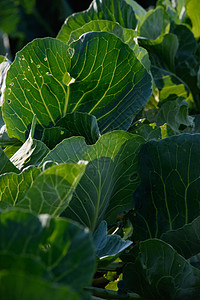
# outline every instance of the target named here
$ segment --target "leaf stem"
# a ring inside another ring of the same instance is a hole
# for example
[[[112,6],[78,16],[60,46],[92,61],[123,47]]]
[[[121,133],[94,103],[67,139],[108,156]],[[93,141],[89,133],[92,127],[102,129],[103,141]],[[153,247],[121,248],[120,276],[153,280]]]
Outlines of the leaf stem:
[[[120,299],[126,300],[133,299],[142,300],[146,300],[138,295],[139,294],[133,293],[127,293],[127,295],[119,295],[118,292],[110,290],[102,289],[103,288],[90,287],[86,287],[83,289],[87,292],[90,292],[93,296],[98,297],[102,299],[109,299],[122,300]]]

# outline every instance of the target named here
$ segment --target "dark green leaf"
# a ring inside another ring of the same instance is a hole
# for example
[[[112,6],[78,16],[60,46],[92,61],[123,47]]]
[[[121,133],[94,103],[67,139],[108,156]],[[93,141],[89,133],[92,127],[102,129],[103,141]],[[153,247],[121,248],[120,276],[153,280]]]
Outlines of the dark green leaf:
[[[19,16],[19,9],[16,3],[16,1],[10,0],[2,0],[0,3],[0,27],[4,32],[9,33],[14,32],[16,29],[20,19]]]
[[[198,270],[193,267],[169,245],[161,240],[152,239],[140,243],[139,247],[140,251],[135,263],[128,263],[123,270],[123,278],[128,289],[139,294],[146,299],[179,300],[194,300],[198,299],[200,292],[200,270]]]
[[[52,218],[47,215],[36,216],[28,212],[17,210],[11,210],[0,213],[0,237],[1,241],[0,248],[0,252],[8,253],[21,256],[32,255],[39,257],[53,277],[53,281],[67,284],[75,289],[80,290],[86,285],[90,285],[95,266],[95,256],[91,237],[88,231],[69,221],[64,219]],[[27,272],[26,277],[29,278],[31,274],[30,268]]]
[[[188,262],[193,266],[196,268],[200,269],[200,253],[198,253],[198,254],[193,256],[188,259]]]
[[[198,98],[199,90],[197,84],[197,75],[199,67],[199,62],[197,56],[196,58],[197,44],[193,34],[187,26],[183,25],[175,25],[171,26],[170,31],[171,32],[176,35],[179,41],[179,46],[176,54],[175,61],[175,71],[178,76],[185,82],[187,83],[191,90],[194,98],[196,101]]]
[[[151,39],[139,39],[139,42],[141,46],[145,48],[149,51],[152,52],[158,56],[167,69],[172,71],[173,72],[175,71],[175,67],[174,62],[176,53],[179,45],[177,36],[176,35],[171,33],[168,33],[158,36],[155,40]]]
[[[79,135],[85,137],[87,142],[91,144],[95,143],[98,139],[100,136],[100,134],[96,118],[92,115],[90,115],[86,113],[81,113],[77,111],[73,113],[67,113],[66,116],[59,120],[56,124],[56,126],[60,126],[63,127],[71,132],[71,135],[67,137],[73,136],[77,136]]]
[[[86,168],[85,173],[80,182],[69,206],[65,212],[65,215],[78,221],[87,226],[93,231],[106,216],[107,221],[111,222],[115,221],[116,215],[131,208],[131,204],[132,194],[139,182],[137,174],[137,156],[144,139],[138,136],[129,134],[122,131],[115,131],[101,136],[95,145],[89,146],[85,143],[84,139],[80,137],[75,137],[65,140],[55,147],[46,157],[43,162],[48,161],[53,161],[59,163],[76,163],[80,160],[90,161]]]
[[[45,281],[40,278],[36,278],[19,272],[15,273],[5,272],[0,272],[0,280],[1,298],[9,300],[28,300],[26,299],[33,300],[40,300],[44,299],[53,300],[82,300],[78,293],[72,290],[66,285],[64,286],[53,284],[49,282]]]
[[[14,138],[10,138],[7,133],[7,129],[3,119],[2,116],[2,109],[0,106],[0,145],[3,146],[12,145],[16,145],[16,146],[21,144],[18,140]]]
[[[14,253],[4,252],[0,252],[0,269],[3,270],[7,270],[14,273],[21,272],[26,273],[30,273],[30,269],[31,271],[31,275],[36,277],[40,277],[44,279],[50,280],[51,276],[46,267],[39,257],[35,257],[34,255],[27,254],[29,255],[15,255]]]
[[[65,128],[59,126],[55,126],[57,127],[46,128],[43,130],[42,137],[41,139],[44,144],[50,149],[52,149],[64,139],[70,137],[74,135],[71,132]]]
[[[150,237],[160,237],[161,234],[169,230],[175,230],[193,221],[199,214],[199,182],[200,174],[198,166],[199,160],[200,134],[182,134],[177,136],[173,136],[169,138],[158,141],[150,141],[143,145],[139,155],[139,172],[141,179],[141,184],[135,192],[133,196],[135,209],[132,215],[132,222],[134,229],[135,240],[141,240]]]
[[[0,174],[8,173],[9,172],[13,172],[18,173],[20,172],[8,158],[0,146]]]
[[[140,24],[139,33],[140,37],[144,37],[150,40],[155,40],[160,36],[166,32],[166,28],[169,23],[169,18],[165,11],[162,7],[157,7],[156,9],[152,10],[151,10],[147,13],[146,14],[141,25]]]
[[[165,125],[163,128],[161,127],[156,126],[156,123],[146,124],[142,122],[138,122],[138,123],[132,126],[129,130],[132,134],[137,134],[145,138],[145,140],[158,140],[162,138],[163,138],[163,130],[165,133]]]
[[[200,217],[199,215],[192,223],[185,225],[182,227],[176,230],[169,231],[163,234],[162,233],[161,239],[170,244],[176,249],[178,253],[179,253],[186,258],[189,258],[199,253],[200,253]]]

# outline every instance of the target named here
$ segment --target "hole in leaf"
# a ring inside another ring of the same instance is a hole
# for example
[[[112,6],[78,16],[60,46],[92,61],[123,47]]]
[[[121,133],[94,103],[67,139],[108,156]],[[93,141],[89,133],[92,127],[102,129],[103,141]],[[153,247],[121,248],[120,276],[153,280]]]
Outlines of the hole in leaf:
[[[8,104],[12,103],[11,102],[11,100],[8,100]]]
[[[137,173],[133,173],[129,178],[129,181],[132,182],[136,181],[138,177],[138,174]]]

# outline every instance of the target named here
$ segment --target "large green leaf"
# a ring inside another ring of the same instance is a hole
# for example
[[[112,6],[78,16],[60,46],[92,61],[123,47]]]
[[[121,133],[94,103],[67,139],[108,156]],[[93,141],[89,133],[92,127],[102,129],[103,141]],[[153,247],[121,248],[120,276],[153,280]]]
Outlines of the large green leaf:
[[[56,119],[62,116],[66,113],[67,105],[67,86],[63,85],[62,81],[65,73],[70,69],[70,57],[68,51],[68,47],[59,41],[51,38],[35,40],[18,53],[7,75],[5,97],[5,101],[3,107],[3,117],[8,128],[9,128],[8,133],[10,137],[14,136],[23,141],[25,141],[25,135],[28,126],[32,123],[33,115],[36,114],[38,122],[44,127],[47,127],[56,123]]]
[[[90,285],[95,266],[95,257],[92,243],[92,239],[88,231],[80,227],[76,224],[64,219],[52,218],[47,215],[36,216],[28,212],[18,210],[5,211],[0,213],[0,237],[1,241],[0,248],[0,252],[15,254],[17,260],[17,255],[23,256],[30,255],[37,257],[45,264],[46,268],[51,274],[53,276],[52,280],[56,282],[68,284],[71,287],[79,291],[86,285]],[[31,275],[31,269],[27,269],[26,277],[27,275]]]
[[[140,185],[133,195],[135,209],[131,217],[134,228],[134,233],[136,240],[141,240],[150,237],[158,237],[163,233],[169,230],[175,230],[193,221],[199,214],[199,187],[200,174],[198,166],[200,162],[199,158],[200,134],[189,135],[191,134],[182,134],[177,136],[173,136],[169,138],[158,141],[148,141],[142,148],[139,155],[139,172],[141,179]]]
[[[168,244],[160,240],[154,239],[150,239],[139,244],[139,249],[140,251],[135,263],[128,263],[123,270],[123,279],[128,289],[139,294],[146,299],[178,300],[194,300],[198,299],[200,292],[200,270],[193,267]]]
[[[77,187],[69,206],[64,213],[64,215],[74,219],[94,230],[102,220],[106,218],[110,222],[115,221],[116,215],[131,208],[132,194],[139,182],[137,174],[137,156],[141,146],[144,142],[144,138],[121,131],[116,131],[102,135],[95,145],[89,146],[85,143],[84,139],[80,137],[74,137],[65,140],[55,147],[46,157],[43,162],[48,161],[53,161],[59,163],[76,163],[80,160],[89,161],[84,174]]]
[[[112,33],[119,37],[122,41],[130,46],[130,48],[134,49],[135,45],[134,38],[138,37],[137,36],[137,32],[135,30],[122,27],[120,24],[112,21],[106,20],[91,20],[90,22],[86,23],[79,27],[71,31],[70,35],[65,34],[63,33],[61,41],[62,41],[67,44],[69,44],[79,39],[82,34],[93,31],[99,31],[97,32],[106,31]]]
[[[1,299],[14,300],[28,300],[26,299],[33,300],[40,300],[44,299],[53,300],[82,300],[78,293],[74,291],[68,286],[56,285],[46,281],[40,278],[35,278],[32,276],[26,276],[28,275],[23,273],[17,272],[7,272],[3,271],[5,272],[0,272],[0,279]]]
[[[16,204],[16,206],[27,209],[34,212],[38,213],[47,213],[53,215],[60,215],[70,203],[73,194],[77,185],[83,174],[85,170],[85,164],[62,164],[50,167],[39,175],[34,181],[31,186],[27,191],[24,198],[20,198]]]
[[[6,173],[0,176],[0,187],[1,185],[0,194],[0,201],[4,202],[9,203],[14,206],[16,205],[18,201],[22,200],[26,193],[33,183],[33,182],[41,172],[40,170],[34,167],[30,167],[26,169],[21,173],[20,174],[12,173]]]
[[[94,115],[97,119],[101,131],[108,131],[114,129],[127,129],[130,125],[134,117],[147,101],[151,93],[151,77],[130,48],[114,35],[106,32],[92,32],[81,36],[79,40],[69,46],[74,50],[68,51],[69,47],[60,41],[52,38],[40,39],[34,41],[26,46],[23,50],[18,53],[14,62],[8,71],[6,83],[5,100],[3,107],[3,117],[8,129],[8,133],[10,137],[15,137],[23,141],[25,140],[27,128],[31,124],[34,113],[36,114],[39,125],[43,127],[50,127],[56,124],[56,122],[68,112],[80,111]],[[73,51],[72,59],[70,55]]]
[[[67,18],[59,33],[58,34],[57,38],[63,41],[68,41],[71,32],[82,26],[86,23],[88,23],[93,20],[107,20],[112,21],[118,23],[123,27],[133,29],[135,29],[137,24],[137,19],[136,19],[133,7],[124,0],[114,1],[116,0],[103,0],[105,1],[97,0],[93,0],[88,10],[78,13],[72,15]]]
[[[70,45],[76,50],[72,59],[72,66],[70,75],[77,80],[70,87],[70,95],[68,111],[85,111],[96,116],[101,132],[104,132],[116,129],[121,129],[126,130],[130,125],[135,115],[147,101],[151,93],[151,81],[150,76],[142,65],[137,59],[134,53],[130,48],[114,35],[106,32],[92,32],[84,35],[77,41]]]
[[[184,226],[179,229],[166,232],[166,233],[162,234],[161,239],[170,244],[176,249],[178,253],[179,253],[186,258],[189,258],[199,253],[200,253],[200,217],[199,215],[192,223],[184,225]]]
[[[112,21],[104,20],[93,20],[74,30],[72,30],[70,35],[63,33],[61,36],[61,40],[64,42],[69,44],[80,38],[81,35],[88,32],[95,31],[101,32],[102,31],[106,31],[114,34],[130,47],[134,52],[139,61],[145,66],[148,71],[150,67],[150,62],[149,60],[147,51],[143,48],[139,47],[137,43],[136,44],[137,33],[136,31],[129,28],[125,28],[123,27],[119,24]]]
[[[52,280],[51,275],[44,264],[39,257],[37,257],[31,254],[27,254],[17,255],[13,253],[5,252],[1,251],[3,252],[0,252],[0,269],[5,271],[6,270],[13,273],[13,275],[18,272],[25,273],[29,273],[31,269],[31,275],[35,277],[40,277],[47,280]]]

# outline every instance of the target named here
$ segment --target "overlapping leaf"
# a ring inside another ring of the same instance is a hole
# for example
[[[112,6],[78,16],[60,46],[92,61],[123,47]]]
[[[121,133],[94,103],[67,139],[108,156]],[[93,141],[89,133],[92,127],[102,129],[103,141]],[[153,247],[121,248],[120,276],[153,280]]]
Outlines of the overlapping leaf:
[[[29,188],[23,198],[17,200],[16,206],[23,208],[28,209],[39,214],[42,213],[46,213],[57,216],[61,214],[69,204],[71,200],[74,191],[85,170],[85,164],[61,164],[49,168],[40,174],[34,181],[31,187]]]
[[[59,33],[58,34],[57,38],[63,41],[68,41],[71,32],[77,29],[87,23],[93,20],[107,20],[112,21],[118,23],[123,27],[128,28],[135,29],[137,24],[137,20],[135,16],[134,9],[130,3],[129,5],[126,1],[122,0],[117,1],[113,0],[103,0],[105,1],[98,0],[94,0],[91,4],[88,10],[78,13],[72,15],[67,18]]]
[[[193,267],[168,244],[160,240],[151,239],[140,243],[139,248],[140,251],[135,263],[128,263],[123,272],[123,278],[128,289],[139,294],[146,299],[167,299],[171,300],[174,299],[178,300],[185,299],[189,299],[194,300],[198,299],[200,291],[200,270]]]
[[[132,50],[119,39],[115,35],[104,32],[86,33],[77,41],[70,45],[76,50],[72,59],[71,77],[76,78],[76,82],[70,86],[70,98],[68,107],[68,111],[86,111],[96,116],[101,132],[104,132],[116,129],[121,129],[126,130],[130,125],[135,115],[144,105],[148,99],[151,93],[151,81],[150,76],[142,65],[137,59]]]
[[[183,256],[186,258],[189,258],[200,253],[200,216],[199,216],[191,223],[187,224],[180,228],[176,230],[169,231],[165,233],[161,236],[161,239],[170,244]]]
[[[141,179],[141,183],[133,196],[135,210],[132,216],[132,222],[135,229],[134,233],[136,240],[140,240],[150,237],[158,237],[163,233],[169,230],[177,229],[193,221],[199,214],[199,186],[200,174],[198,166],[200,162],[198,158],[199,157],[200,135],[196,134],[192,135],[188,134],[183,134],[178,136],[174,136],[160,141],[150,141],[143,146],[139,156],[139,171]]]
[[[13,145],[17,146],[21,145],[20,141],[18,141],[18,140],[14,138],[10,138],[7,133],[7,129],[4,121],[2,117],[2,109],[0,106],[0,145],[4,147],[9,145]]]
[[[23,257],[30,255],[41,260],[52,277],[52,281],[66,284],[80,291],[85,285],[90,284],[93,275],[95,264],[95,260],[94,251],[91,238],[87,231],[75,224],[63,219],[51,218],[47,215],[36,216],[30,213],[18,210],[13,210],[0,213],[0,237],[1,239],[0,252],[9,253],[15,255],[19,255]],[[27,267],[26,276],[31,275],[31,270]],[[10,265],[9,271],[12,273],[12,265]]]
[[[19,173],[19,171],[14,165],[8,158],[0,146],[0,174],[9,173],[7,172],[12,172]]]
[[[130,48],[114,35],[106,32],[92,32],[82,36],[79,40],[71,44],[73,54],[72,59],[68,49],[70,47],[58,40],[49,38],[36,40],[26,46],[22,51],[18,53],[14,62],[8,72],[6,84],[5,101],[3,107],[3,117],[8,128],[8,133],[10,137],[15,137],[23,141],[25,140],[26,132],[32,121],[33,115],[36,114],[39,125],[44,128],[54,126],[57,120],[66,115],[67,112],[72,112],[76,111],[85,112],[94,115],[97,119],[101,132],[108,131],[114,129],[127,129],[130,125],[135,115],[144,105],[148,99],[151,93],[151,77]]]
[[[160,36],[165,33],[166,33],[167,28],[166,28],[169,23],[169,17],[166,12],[162,7],[157,7],[156,9],[152,10],[149,11],[145,16],[142,23],[139,28],[139,33],[141,37],[144,37],[150,40],[155,40]]]
[[[93,231],[102,220],[106,218],[110,223],[114,221],[117,214],[131,208],[132,193],[138,185],[139,179],[137,175],[137,156],[141,146],[144,142],[143,138],[138,136],[129,134],[121,131],[117,131],[101,136],[95,145],[89,146],[85,143],[84,139],[80,137],[75,137],[65,140],[55,147],[46,157],[43,162],[50,160],[59,163],[76,163],[80,160],[90,161],[86,167],[85,173],[77,187],[72,199],[67,209],[65,210],[64,215],[78,221],[87,226]]]
[[[175,71],[175,66],[174,62],[176,53],[178,48],[178,40],[177,36],[171,33],[167,33],[160,36],[158,36],[158,38],[154,40],[148,39],[140,39],[139,41],[141,46],[142,46],[151,52],[157,55],[164,65],[168,70]]]
[[[189,103],[191,102],[191,97],[190,99],[189,94],[190,90],[186,83],[183,81],[177,76],[175,74],[168,71],[162,68],[158,67],[154,65],[154,66],[151,67],[151,71],[155,82],[155,84],[159,92],[159,99],[161,102],[168,99],[169,100],[173,100],[177,98],[178,97],[182,97],[186,98]]]
[[[67,86],[63,85],[62,82],[64,75],[69,69],[70,63],[70,57],[68,51],[68,47],[59,41],[50,38],[36,40],[29,44],[20,52],[16,56],[15,60],[7,74],[5,100],[3,107],[3,117],[5,122],[8,127],[8,133],[10,137],[14,136],[20,140],[25,141],[25,135],[28,126],[32,123],[33,115],[36,114],[38,122],[44,127],[47,127],[56,123],[56,119],[64,115],[66,111],[67,100]]]
[[[48,128],[44,129],[42,136],[42,141],[51,149],[53,148],[60,142],[64,139],[73,136],[82,136],[86,138],[87,143],[91,144],[96,142],[100,136],[100,134],[96,118],[92,115],[90,115],[86,113],[81,113],[76,111],[73,113],[68,113],[62,118],[57,122],[55,127]]]
[[[79,27],[75,30],[71,31],[71,34],[69,35],[64,32],[62,33],[61,38],[62,41],[69,44],[80,38],[81,35],[88,32],[95,31],[101,32],[102,31],[106,31],[114,34],[130,47],[134,52],[139,61],[145,66],[148,71],[150,68],[150,63],[147,51],[143,48],[139,47],[137,43],[135,42],[137,37],[137,33],[136,31],[129,28],[125,28],[123,27],[119,24],[112,21],[104,20],[93,20],[88,23],[84,24],[83,26]]]
[[[0,176],[0,187],[1,185],[0,194],[0,201],[2,201],[10,204],[14,206],[16,205],[18,201],[22,200],[26,193],[33,183],[33,182],[41,172],[40,170],[34,167],[30,167],[26,169],[21,173],[20,174],[12,173],[6,173]]]

